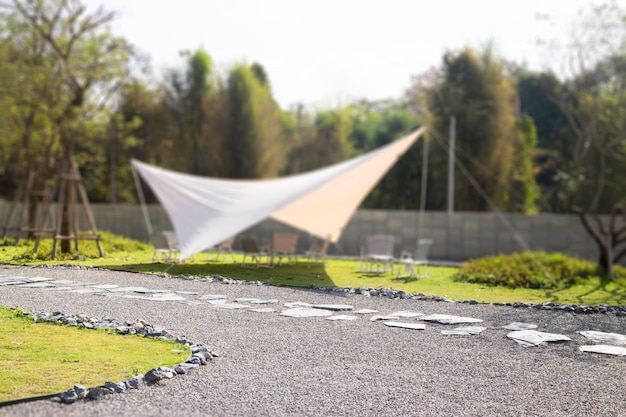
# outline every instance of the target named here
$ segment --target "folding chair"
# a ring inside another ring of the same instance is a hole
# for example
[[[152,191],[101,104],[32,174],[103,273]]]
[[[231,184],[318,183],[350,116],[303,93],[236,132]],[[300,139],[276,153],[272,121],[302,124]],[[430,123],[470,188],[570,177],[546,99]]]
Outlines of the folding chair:
[[[374,235],[367,238],[366,246],[362,250],[360,267],[362,272],[374,273],[378,274],[388,272],[393,272],[395,259],[393,254],[393,250],[396,237],[388,235]]]
[[[429,276],[428,265],[428,257],[430,248],[433,242],[433,239],[418,239],[415,252],[402,251],[401,256],[398,262],[404,265],[404,275],[400,275],[401,268],[398,268],[398,277],[412,276],[416,278],[427,277]],[[425,274],[420,274],[420,266],[424,266],[425,270]]]

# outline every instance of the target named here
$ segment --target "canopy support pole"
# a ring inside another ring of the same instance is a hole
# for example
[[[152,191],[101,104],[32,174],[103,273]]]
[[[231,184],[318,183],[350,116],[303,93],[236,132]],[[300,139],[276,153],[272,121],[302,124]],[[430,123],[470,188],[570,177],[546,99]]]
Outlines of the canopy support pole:
[[[131,165],[134,179],[138,192],[138,196],[146,225],[149,236],[153,236],[153,230],[151,225],[151,221],[149,215],[145,201],[145,199],[141,185],[140,179],[136,170],[134,166]]]

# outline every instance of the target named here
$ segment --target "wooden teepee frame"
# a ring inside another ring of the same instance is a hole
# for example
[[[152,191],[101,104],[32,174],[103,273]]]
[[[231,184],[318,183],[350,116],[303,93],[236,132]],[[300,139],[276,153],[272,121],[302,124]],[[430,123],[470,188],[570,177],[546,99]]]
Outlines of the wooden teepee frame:
[[[51,256],[54,260],[56,256],[59,241],[67,241],[74,242],[74,247],[78,252],[80,240],[95,240],[97,245],[100,257],[104,257],[104,254],[101,243],[101,237],[97,232],[94,216],[90,206],[82,179],[73,158],[66,157],[63,162],[57,185],[58,192],[57,215],[56,228],[52,234],[44,232],[43,227],[38,232],[34,250],[37,251],[41,238],[53,238],[53,246]],[[89,223],[90,229],[89,233],[85,234],[81,234],[79,230],[78,203],[78,197],[80,199]],[[45,225],[48,220],[49,210],[44,210],[42,221],[42,225]],[[66,213],[67,229],[67,234],[63,234],[63,227],[64,213]]]

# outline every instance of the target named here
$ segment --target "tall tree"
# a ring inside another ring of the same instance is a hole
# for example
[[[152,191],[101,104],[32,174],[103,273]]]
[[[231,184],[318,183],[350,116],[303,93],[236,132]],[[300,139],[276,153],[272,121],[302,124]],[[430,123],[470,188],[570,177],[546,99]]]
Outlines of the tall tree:
[[[46,85],[46,89],[37,93],[39,101],[38,115],[46,114],[50,121],[49,129],[55,133],[66,165],[73,163],[76,143],[92,136],[91,127],[101,124],[99,119],[106,104],[103,100],[125,74],[131,49],[125,41],[112,35],[107,27],[115,15],[100,8],[91,12],[78,0],[14,0],[9,3],[2,3],[5,19],[16,23],[5,34],[5,41],[15,43],[16,61],[34,64],[37,69],[41,69],[41,81],[35,85]],[[70,231],[69,210],[64,210],[61,233],[67,236]],[[38,48],[21,48],[19,42],[25,39]],[[69,240],[62,240],[62,252],[70,252]]]
[[[192,54],[188,52],[184,53],[187,58],[187,67],[182,71],[174,71],[169,74],[170,107],[177,121],[179,154],[183,153],[184,157],[178,160],[185,166],[177,167],[186,172],[201,175],[210,175],[215,174],[212,150],[207,146],[209,139],[206,134],[206,129],[208,121],[207,112],[208,100],[213,88],[212,81],[212,64],[210,56],[201,49]]]
[[[454,116],[456,120],[456,155],[466,168],[468,175],[456,175],[455,186],[455,209],[477,211],[496,209],[505,210],[510,207],[511,179],[515,161],[513,157],[516,149],[520,147],[520,142],[527,140],[519,131],[516,120],[516,93],[512,79],[505,74],[504,64],[487,49],[480,54],[467,48],[457,53],[446,53],[440,75],[429,92],[428,107],[434,118],[434,128],[442,135],[447,135],[450,117]],[[514,205],[524,211],[533,205],[531,201],[520,205]],[[485,201],[483,193],[488,197],[490,201]],[[434,159],[439,161],[444,158],[440,156]],[[483,191],[477,191],[477,187]]]
[[[243,64],[238,64],[230,71],[227,81],[226,92],[228,112],[226,126],[226,133],[230,171],[228,175],[237,178],[263,178],[276,177],[285,164],[285,156],[284,135],[279,108],[273,98],[267,80],[258,77],[259,70],[253,70],[250,66]]]

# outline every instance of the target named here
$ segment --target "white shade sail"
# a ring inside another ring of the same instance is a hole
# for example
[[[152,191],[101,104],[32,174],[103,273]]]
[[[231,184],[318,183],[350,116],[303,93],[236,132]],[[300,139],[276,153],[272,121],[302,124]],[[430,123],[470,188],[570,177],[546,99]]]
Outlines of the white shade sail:
[[[424,131],[423,127],[387,145],[358,157],[324,168],[301,174],[265,180],[240,180],[209,178],[184,174],[160,168],[132,159],[132,165],[154,192],[170,219],[180,242],[180,258],[184,259],[210,247],[270,217],[333,242],[338,241],[345,226],[362,201],[375,185]]]

